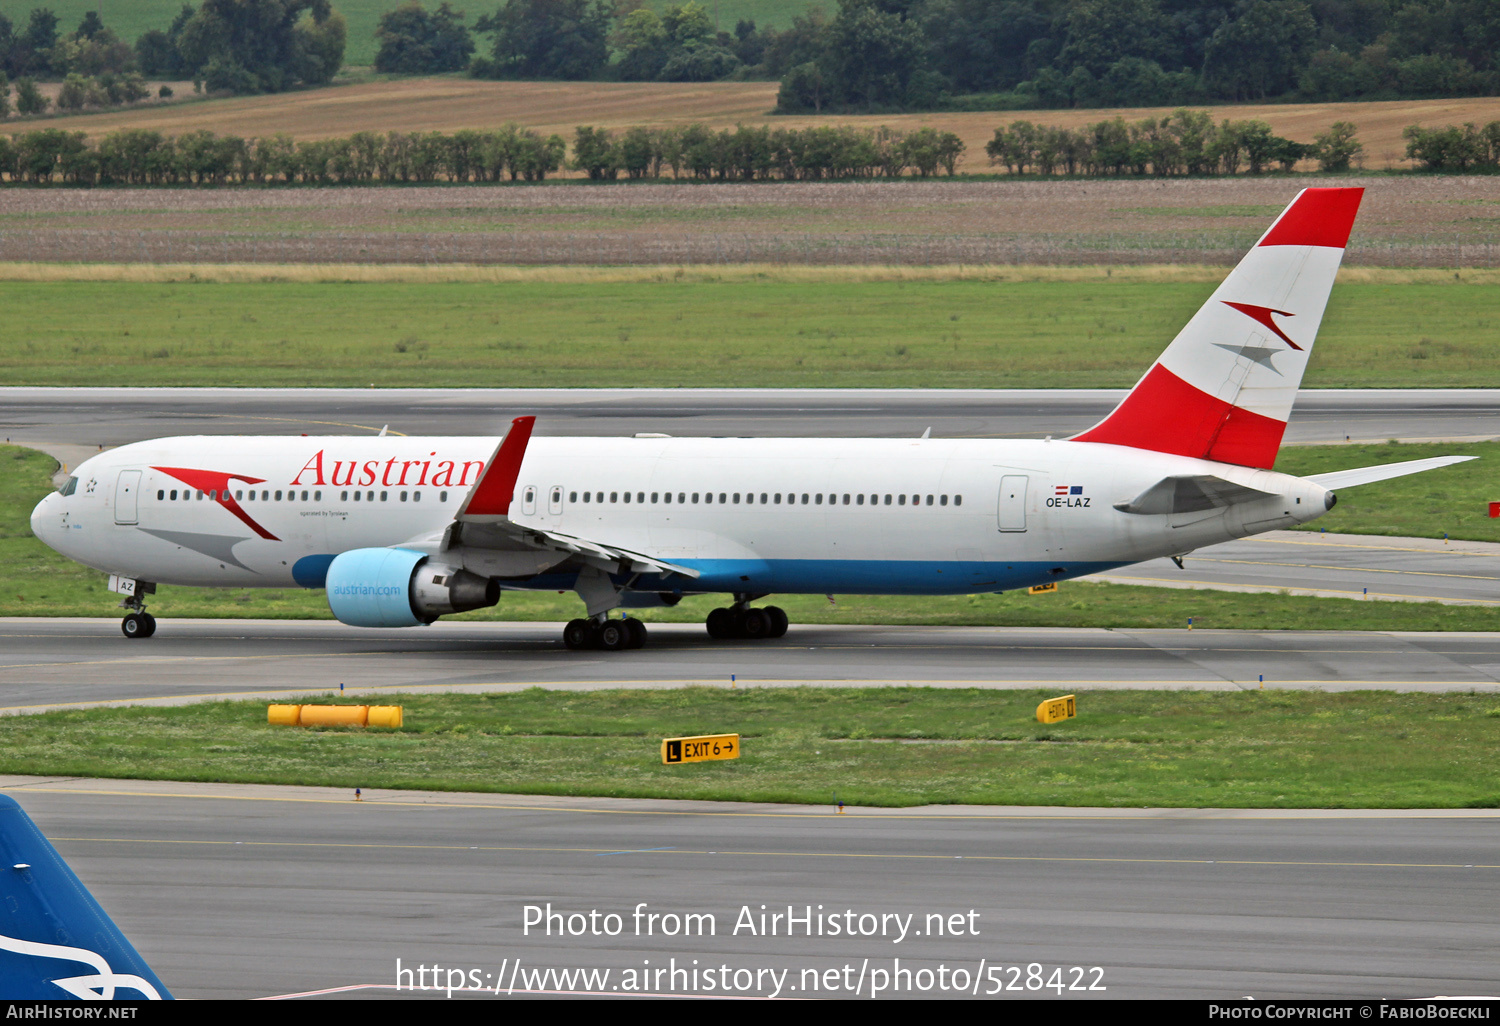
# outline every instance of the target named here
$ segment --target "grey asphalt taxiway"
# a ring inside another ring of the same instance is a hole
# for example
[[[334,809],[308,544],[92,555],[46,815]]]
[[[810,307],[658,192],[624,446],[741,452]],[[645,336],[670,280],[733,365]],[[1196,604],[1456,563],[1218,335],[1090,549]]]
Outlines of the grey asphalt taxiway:
[[[0,387],[0,436],[40,448],[68,444],[83,452],[150,438],[183,434],[349,434],[389,430],[406,434],[502,435],[513,416],[536,415],[538,434],[600,436],[655,432],[687,436],[864,437],[917,436],[930,427],[935,437],[1067,437],[1102,419],[1126,393],[1119,389],[941,390],[907,389],[272,389],[192,388],[52,388]],[[1319,444],[1358,440],[1468,440],[1500,436],[1500,389],[1351,389],[1301,391],[1288,428],[1287,444]]]
[[[934,807],[900,810],[478,795],[372,792],[356,803],[351,793],[327,789],[5,777],[0,785],[27,809],[178,998],[446,996],[432,984],[479,988],[466,996],[499,1001],[514,993],[768,997],[881,997],[1108,998],[1408,998],[1495,993],[1500,951],[1500,851],[1496,811],[1260,811]]]
[[[614,653],[568,651],[561,642],[561,623],[439,623],[427,628],[379,632],[328,622],[245,620],[165,620],[151,640],[126,640],[113,619],[39,619],[0,620],[0,711],[16,712],[114,702],[182,702],[217,697],[281,696],[339,690],[368,695],[415,690],[575,689],[688,686],[899,685],[1006,688],[1169,688],[1226,690],[1287,687],[1333,690],[1500,691],[1500,634],[1474,633],[1053,629],[794,625],[785,638],[759,642],[715,642],[699,624],[653,624],[646,649]]]

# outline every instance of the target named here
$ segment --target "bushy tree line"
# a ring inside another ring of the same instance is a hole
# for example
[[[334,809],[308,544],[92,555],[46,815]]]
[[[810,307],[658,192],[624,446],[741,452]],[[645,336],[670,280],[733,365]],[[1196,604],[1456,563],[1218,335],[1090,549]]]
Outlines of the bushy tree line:
[[[1037,125],[1023,120],[998,129],[985,149],[993,165],[1003,165],[1008,173],[1055,175],[1167,176],[1260,173],[1278,166],[1289,173],[1304,159],[1316,158],[1322,171],[1346,171],[1362,151],[1352,124],[1338,121],[1312,144],[1300,144],[1273,134],[1269,125],[1259,120],[1223,121],[1216,125],[1209,113],[1180,108],[1171,115],[1128,123],[1120,117],[1073,129]]]
[[[1472,123],[1430,129],[1415,125],[1405,128],[1403,135],[1407,142],[1406,156],[1416,161],[1425,170],[1460,172],[1478,170],[1493,172],[1500,171],[1500,120],[1479,127]]]
[[[570,160],[566,141],[512,124],[495,131],[358,133],[340,138],[299,142],[284,134],[248,139],[199,131],[173,137],[145,129],[118,130],[92,144],[84,134],[52,128],[0,138],[0,173],[12,182],[88,185],[321,184],[540,181],[567,167],[597,180],[662,178],[727,181],[856,179],[954,175],[965,145],[955,134],[928,127],[905,133],[885,127],[817,126],[801,129],[744,126],[716,131],[704,125],[663,128],[632,127],[619,132],[587,126],[577,128]],[[1206,112],[1182,109],[1166,117],[1128,123],[1118,118],[1071,130],[1018,121],[997,130],[985,149],[992,163],[1011,174],[1100,176],[1257,174],[1277,166],[1289,171],[1302,159],[1316,158],[1324,171],[1345,171],[1361,150],[1352,124],[1337,122],[1313,144],[1297,144],[1273,135],[1264,121],[1214,121]],[[1489,167],[1500,153],[1500,122],[1476,133],[1486,140]]]
[[[859,129],[847,126],[822,126],[800,129],[741,126],[716,132],[701,124],[676,128],[631,128],[618,135],[602,129],[579,127],[574,142],[572,166],[592,179],[656,178],[669,171],[674,179],[685,177],[704,180],[803,180],[899,177],[907,173],[926,178],[942,171],[952,176],[965,145],[955,134],[930,128],[904,133],[887,128]]]
[[[124,82],[133,74],[197,80],[211,91],[260,92],[283,90],[299,84],[321,84],[330,81],[342,64],[346,35],[346,22],[327,0],[201,0],[198,7],[186,3],[168,28],[144,32],[133,46],[119,39],[102,21],[97,12],[88,12],[74,32],[59,33],[57,16],[45,7],[32,10],[23,29],[0,14],[0,72],[21,79],[49,78],[75,82],[76,88],[87,90],[88,81],[100,83],[99,97],[110,95],[109,81]]]
[[[1500,88],[1500,4],[1492,0],[840,0],[834,18],[805,24],[801,59],[781,80],[782,110],[871,109],[965,105],[958,97],[984,94],[970,105],[1044,108],[1165,105],[1291,97],[1320,100],[1496,94]]]
[[[286,183],[315,184],[354,184],[463,181],[543,180],[563,167],[567,144],[559,135],[544,136],[510,124],[495,132],[357,133],[349,137],[299,142],[284,134],[248,139],[199,131],[173,137],[141,128],[108,133],[93,146],[83,133],[52,128],[0,138],[0,170],[11,182],[146,185]]]

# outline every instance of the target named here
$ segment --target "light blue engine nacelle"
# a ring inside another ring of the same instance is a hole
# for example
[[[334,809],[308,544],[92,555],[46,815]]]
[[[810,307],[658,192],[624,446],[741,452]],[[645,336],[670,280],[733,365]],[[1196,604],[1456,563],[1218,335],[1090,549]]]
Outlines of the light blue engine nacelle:
[[[402,548],[366,548],[347,551],[335,557],[328,567],[326,579],[327,599],[331,611],[344,624],[369,627],[404,627],[430,624],[442,615],[496,605],[501,591],[496,581],[433,560],[424,553]]]

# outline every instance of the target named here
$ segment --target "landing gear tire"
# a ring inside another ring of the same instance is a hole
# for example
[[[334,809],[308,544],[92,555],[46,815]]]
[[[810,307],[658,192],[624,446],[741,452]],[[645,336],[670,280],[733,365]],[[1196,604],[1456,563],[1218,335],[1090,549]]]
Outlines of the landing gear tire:
[[[647,640],[647,630],[645,624],[638,619],[630,618],[623,621],[629,632],[629,641],[626,647],[632,649],[638,649],[643,648]]]
[[[154,634],[156,626],[154,617],[142,612],[133,612],[122,618],[121,629],[124,636],[129,639],[148,638]]]
[[[720,607],[714,610],[709,614],[706,620],[706,627],[710,636],[716,639],[727,639],[735,636],[735,625],[733,613],[729,609]]]
[[[738,635],[748,639],[756,640],[769,637],[772,627],[772,621],[764,609],[751,608],[743,611],[737,619]]]
[[[770,606],[761,608],[719,608],[710,613],[706,620],[706,627],[710,636],[716,639],[740,639],[757,640],[783,637],[787,631],[790,622],[785,612],[778,607]]]
[[[563,639],[566,647],[571,650],[583,650],[591,647],[592,633],[592,623],[586,619],[579,618],[571,621],[566,625],[563,634]]]
[[[632,632],[626,620],[607,620],[597,627],[598,647],[606,651],[617,651],[630,647]]]

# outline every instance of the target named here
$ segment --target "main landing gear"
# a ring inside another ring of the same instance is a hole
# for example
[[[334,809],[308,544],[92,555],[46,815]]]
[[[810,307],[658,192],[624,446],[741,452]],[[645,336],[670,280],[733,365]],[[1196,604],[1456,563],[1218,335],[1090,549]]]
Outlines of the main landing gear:
[[[774,606],[752,608],[738,603],[732,607],[715,609],[706,618],[706,627],[709,635],[716,639],[756,639],[779,638],[786,634],[789,624],[788,616],[781,608]]]
[[[601,618],[595,619],[581,618],[572,620],[566,625],[563,635],[565,646],[571,650],[596,650],[613,651],[642,648],[646,642],[647,632],[644,623],[635,618],[609,619]]]

